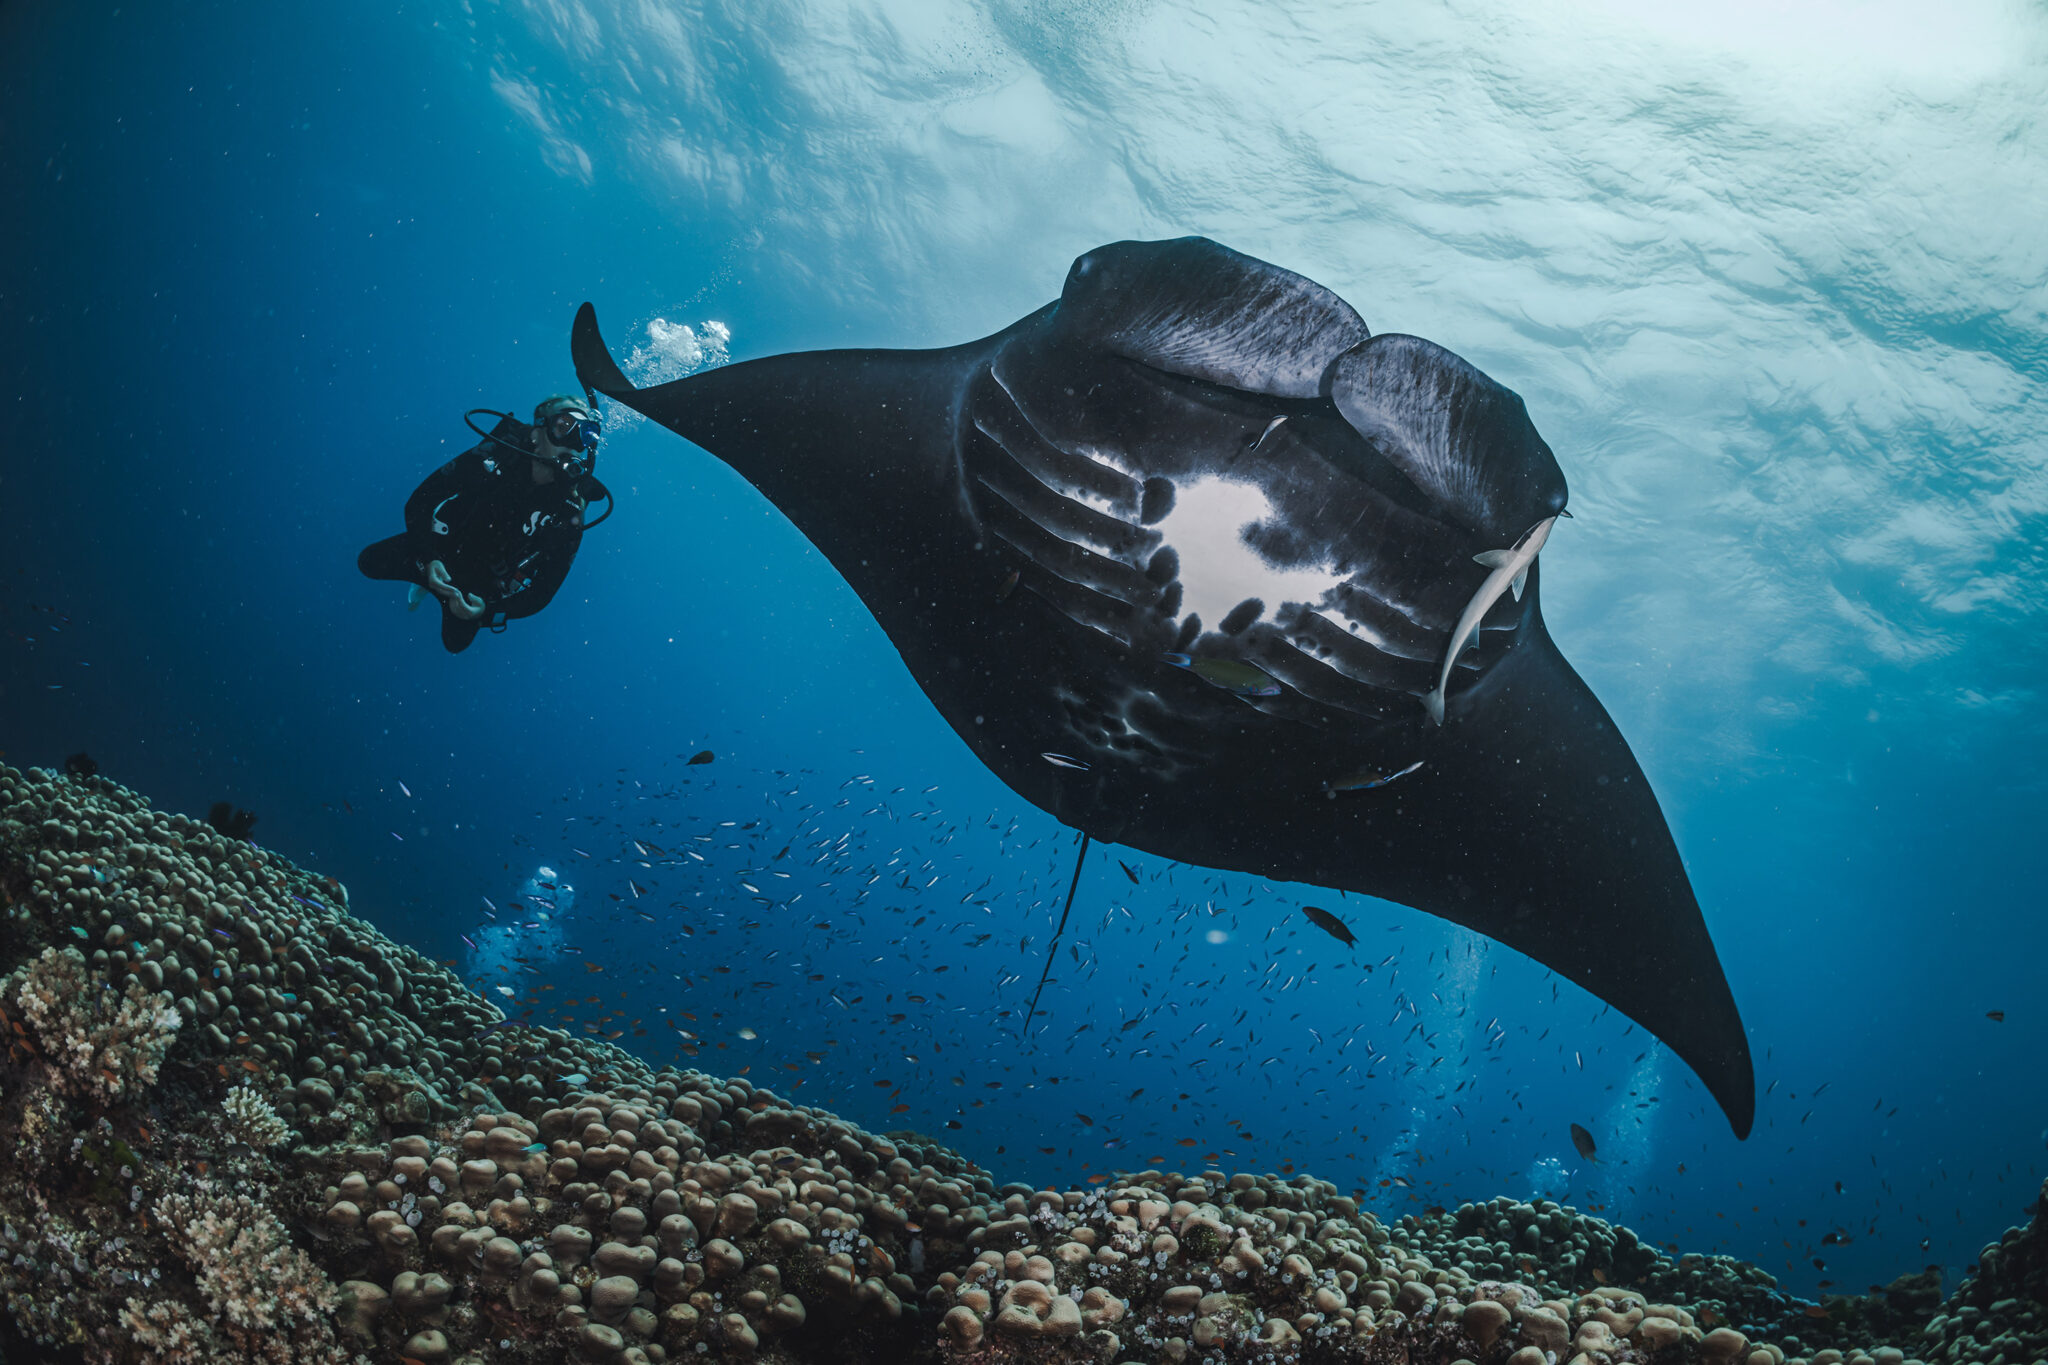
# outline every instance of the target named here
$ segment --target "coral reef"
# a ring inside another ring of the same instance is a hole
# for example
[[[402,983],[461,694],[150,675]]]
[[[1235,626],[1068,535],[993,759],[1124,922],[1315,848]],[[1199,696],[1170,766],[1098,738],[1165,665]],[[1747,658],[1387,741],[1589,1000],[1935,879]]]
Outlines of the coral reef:
[[[68,948],[46,948],[35,961],[0,983],[0,998],[12,1001],[31,1029],[17,1031],[25,1041],[31,1030],[49,1064],[50,1084],[65,1093],[86,1095],[104,1105],[155,1083],[158,1067],[183,1020],[167,995],[146,991],[138,981],[130,980],[120,990],[104,980],[90,980],[83,954]]]
[[[650,1067],[606,1042],[513,1024],[447,972],[349,915],[344,888],[198,822],[160,813],[104,778],[0,768],[0,1031],[0,1141],[16,1158],[0,1171],[0,1357],[99,1362],[578,1362],[625,1365],[687,1360],[1035,1365],[1179,1361],[1823,1365],[2039,1358],[2048,1231],[2010,1232],[1950,1300],[1910,1279],[1874,1299],[1802,1305],[1758,1270],[1724,1258],[1664,1256],[1623,1229],[1554,1204],[1494,1201],[1385,1226],[1330,1184],[1305,1176],[1143,1171],[1084,1193],[1008,1184],[917,1134],[878,1135],[740,1080]]]
[[[2027,1227],[2008,1229],[1999,1242],[1983,1247],[1977,1268],[1934,1313],[1921,1332],[1925,1342],[1921,1352],[1930,1360],[2005,1362],[2009,1365],[2048,1359],[2048,1182],[2044,1182]]]
[[[247,1145],[260,1150],[276,1146],[295,1135],[254,1087],[244,1084],[229,1091],[221,1106],[233,1121],[234,1130]]]

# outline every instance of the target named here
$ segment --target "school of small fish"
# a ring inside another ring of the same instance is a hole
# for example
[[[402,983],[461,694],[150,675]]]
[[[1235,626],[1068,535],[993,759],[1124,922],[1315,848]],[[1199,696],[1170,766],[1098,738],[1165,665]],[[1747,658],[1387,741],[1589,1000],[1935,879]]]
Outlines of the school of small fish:
[[[1505,951],[1463,932],[1415,957],[1410,912],[1361,898],[1341,915],[1260,880],[1133,855],[1089,871],[1025,1042],[1016,1036],[1072,870],[1073,838],[1039,813],[948,809],[938,787],[888,783],[876,773],[711,766],[705,749],[647,776],[622,771],[599,788],[560,795],[513,844],[523,864],[577,869],[570,874],[480,891],[475,934],[503,933],[525,949],[478,955],[472,986],[518,1021],[617,1040],[649,1059],[739,1075],[885,1130],[907,1126],[939,1134],[984,1162],[1044,1183],[1092,1181],[1135,1167],[1313,1170],[1392,1216],[1458,1202],[1476,1183],[1464,1156],[1479,1122],[1539,1160],[1557,1157],[1578,1205],[1597,1214],[1624,1200],[1637,1219],[1662,1187],[1628,1138],[1669,1106],[1700,1116],[1706,1096],[1650,1042],[1617,1056],[1607,1008],[1553,980],[1520,1014],[1477,1021],[1471,1004],[1500,972]],[[1745,1214],[1783,1232],[1788,1268],[1826,1265],[1820,1253],[1907,1205],[1876,1171],[1852,1185],[1879,1206],[1794,1228],[1782,1205]],[[1582,1122],[1558,1113],[1545,1079],[1509,1062],[1547,1046],[1592,1106]],[[1773,1078],[1760,1125],[1799,1137],[1829,1088],[1814,1086],[1795,1116]],[[1743,1218],[1669,1228],[1673,1246],[1711,1235],[1741,1253]],[[1330,783],[1332,796],[1405,777],[1419,765]],[[1047,751],[1052,766],[1082,768],[1081,760]],[[1209,683],[1256,687],[1248,674]],[[1106,1084],[1146,1082],[1110,1097]],[[1661,1177],[1684,1186],[1685,1164]]]

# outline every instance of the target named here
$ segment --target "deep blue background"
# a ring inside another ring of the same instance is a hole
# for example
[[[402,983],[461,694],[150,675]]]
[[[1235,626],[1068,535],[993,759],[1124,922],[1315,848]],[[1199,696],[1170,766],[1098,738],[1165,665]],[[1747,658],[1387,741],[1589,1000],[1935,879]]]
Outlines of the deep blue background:
[[[2043,1173],[2039,736],[1922,724],[1909,688],[1882,703],[1817,687],[1795,738],[1739,773],[1689,763],[1694,737],[1717,724],[1662,699],[1656,657],[1584,670],[1632,735],[1666,803],[1756,1042],[1764,1099],[1755,1138],[1737,1145],[1687,1073],[1598,1005],[1517,958],[1396,906],[1335,902],[1360,933],[1356,961],[1291,913],[1305,896],[1106,852],[1092,862],[1037,1046],[1013,1038],[1067,875],[1068,835],[995,783],[937,720],[853,595],[766,503],[704,455],[645,425],[613,434],[601,470],[621,499],[548,612],[451,658],[397,588],[358,577],[355,550],[399,528],[398,506],[421,474],[467,444],[463,408],[520,408],[571,385],[565,335],[576,304],[596,298],[616,345],[651,316],[730,324],[737,355],[830,344],[942,344],[897,313],[855,310],[757,266],[744,207],[681,210],[655,193],[553,170],[490,87],[493,9],[74,4],[0,7],[0,184],[0,431],[0,748],[9,764],[55,764],[76,748],[161,805],[197,813],[224,796],[259,812],[258,840],[349,884],[356,910],[423,951],[458,959],[486,896],[502,904],[544,862],[579,888],[547,1004],[594,995],[651,1031],[620,1040],[667,1062],[659,1011],[691,1011],[705,1069],[749,1074],[878,1129],[909,1125],[944,1136],[1003,1177],[1069,1183],[1117,1164],[1310,1169],[1400,1212],[1550,1180],[1662,1242],[1738,1252],[1810,1290],[1822,1279],[1851,1290],[1936,1260],[1956,1269],[2018,1215]],[[1561,540],[1545,566],[1564,645],[1611,636],[1582,590],[1602,575]],[[1055,292],[1058,275],[1020,272],[988,332]],[[698,868],[634,868],[632,836],[711,859]],[[1604,1165],[1574,1159],[1568,1121],[1602,1134]],[[1992,677],[2028,644],[1973,639]],[[840,833],[850,852],[801,872]]]

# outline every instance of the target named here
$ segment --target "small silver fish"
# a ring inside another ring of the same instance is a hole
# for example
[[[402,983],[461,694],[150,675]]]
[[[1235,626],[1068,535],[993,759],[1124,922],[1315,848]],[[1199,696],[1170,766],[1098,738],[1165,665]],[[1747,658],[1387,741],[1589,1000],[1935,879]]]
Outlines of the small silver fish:
[[[1332,780],[1325,784],[1325,796],[1334,800],[1339,793],[1369,790],[1384,786],[1421,768],[1424,764],[1423,759],[1391,772],[1371,767],[1361,768],[1344,776]]]
[[[1062,754],[1051,752],[1042,752],[1041,758],[1054,766],[1079,771],[1087,771],[1091,769],[1091,765],[1084,761]]]

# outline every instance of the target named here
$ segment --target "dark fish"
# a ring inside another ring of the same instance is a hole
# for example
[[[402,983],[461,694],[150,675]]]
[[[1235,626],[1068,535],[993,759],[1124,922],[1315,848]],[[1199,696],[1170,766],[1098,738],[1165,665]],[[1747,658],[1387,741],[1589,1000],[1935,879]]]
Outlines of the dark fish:
[[[97,762],[87,752],[81,751],[68,756],[64,761],[64,771],[69,775],[76,777],[89,777],[97,774],[99,770]]]
[[[687,761],[686,766],[691,766],[708,764],[714,761],[715,756],[713,751],[706,749],[691,756]]]
[[[213,803],[207,816],[207,823],[224,837],[247,841],[258,818],[250,811],[232,806],[227,800]]]
[[[1304,905],[1302,909],[1303,914],[1314,924],[1347,946],[1353,945],[1356,940],[1351,930],[1339,919],[1329,912],[1318,907]]]
[[[1580,1156],[1590,1161],[1597,1161],[1597,1150],[1594,1138],[1587,1129],[1576,1123],[1571,1123],[1570,1131],[1573,1144]]]
[[[825,351],[764,357],[638,390],[607,353],[592,306],[579,309],[570,342],[579,379],[722,459],[771,500],[850,582],[935,706],[977,757],[1022,797],[1084,834],[1162,858],[1395,899],[1496,939],[1592,991],[1664,1040],[1698,1072],[1740,1136],[1753,1126],[1755,1075],[1741,1019],[1653,786],[1598,700],[1557,649],[1542,620],[1539,552],[1567,508],[1566,478],[1520,397],[1447,349],[1412,335],[1372,334],[1353,307],[1311,280],[1201,238],[1107,244],[1076,259],[1058,299],[992,336],[943,349]],[[1326,799],[1330,775],[1399,768],[1428,757],[1384,799]],[[1259,675],[1190,678],[1158,662],[1165,653],[1255,667]],[[1033,576],[990,623],[991,581],[1014,567]],[[1242,567],[1246,543],[1290,584],[1274,601],[1273,574]],[[1204,521],[1237,518],[1212,537]]]
[[[1120,866],[1126,874],[1132,884],[1138,884],[1140,880],[1139,874],[1130,864],[1120,859],[1118,861]]]
[[[2003,1022],[2006,1016],[2004,1010],[1992,1010],[1986,1012],[1986,1018],[1995,1022]]]

